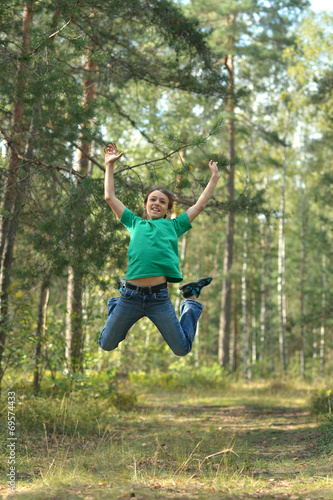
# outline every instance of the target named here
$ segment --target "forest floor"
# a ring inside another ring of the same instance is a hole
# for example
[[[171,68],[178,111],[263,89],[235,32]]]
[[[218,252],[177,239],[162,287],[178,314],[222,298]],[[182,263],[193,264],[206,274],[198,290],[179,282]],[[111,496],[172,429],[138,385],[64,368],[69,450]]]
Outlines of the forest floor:
[[[3,481],[0,491],[0,497],[4,499],[83,499],[87,500],[133,498],[138,500],[169,499],[235,500],[240,499],[308,499],[333,499],[333,457],[332,448],[323,447],[323,428],[310,413],[307,406],[306,391],[281,391],[269,386],[239,387],[235,385],[220,390],[204,389],[189,391],[170,390],[150,391],[142,389],[137,405],[129,409],[103,415],[94,416],[93,427],[80,427],[78,420],[73,427],[68,420],[53,426],[52,433],[42,421],[45,416],[45,407],[41,408],[41,420],[33,427],[21,429],[16,454],[16,492],[11,494]],[[89,409],[84,413],[81,406],[81,420],[89,419]],[[69,405],[64,413],[69,414]]]

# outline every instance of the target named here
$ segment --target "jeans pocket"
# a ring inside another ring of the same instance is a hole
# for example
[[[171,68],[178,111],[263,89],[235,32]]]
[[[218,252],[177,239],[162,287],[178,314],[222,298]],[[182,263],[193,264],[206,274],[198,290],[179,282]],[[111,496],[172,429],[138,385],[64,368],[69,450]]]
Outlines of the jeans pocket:
[[[166,288],[161,290],[160,291],[153,294],[154,299],[158,301],[164,301],[169,300],[169,296],[168,291]]]

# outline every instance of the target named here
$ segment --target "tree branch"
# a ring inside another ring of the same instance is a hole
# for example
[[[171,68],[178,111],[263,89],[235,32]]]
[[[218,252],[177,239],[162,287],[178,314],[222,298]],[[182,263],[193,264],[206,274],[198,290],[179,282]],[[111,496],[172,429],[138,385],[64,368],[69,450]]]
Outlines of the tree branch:
[[[148,62],[143,60],[141,63],[140,68],[131,64],[129,59],[120,58],[115,56],[95,35],[91,35],[77,20],[72,19],[72,23],[76,25],[92,42],[94,45],[98,46],[100,50],[109,55],[111,60],[115,63],[118,64],[127,70],[133,77],[137,77],[141,80],[158,87],[184,91],[186,92],[190,91],[194,93],[221,97],[227,94],[227,90],[221,87],[221,81],[218,87],[214,87],[214,89],[209,91],[203,90],[202,86],[197,86],[195,89],[190,86],[182,85],[178,80],[174,85],[169,81],[162,81],[156,78],[156,73],[148,71]],[[136,49],[137,58],[142,57],[142,52]],[[170,79],[170,75],[168,73],[168,80]],[[135,49],[131,48],[133,52]],[[118,39],[116,43],[119,43]]]
[[[13,154],[20,160],[26,163],[35,164],[35,165],[60,171],[64,171],[69,173],[77,177],[82,179],[86,177],[86,175],[83,175],[71,168],[62,166],[49,164],[40,160],[37,158],[29,158],[21,154],[17,148],[16,144],[11,139],[0,124],[0,132],[1,132]]]
[[[201,145],[196,143],[197,142],[193,142],[188,144],[184,143],[183,142],[181,146],[160,158],[158,158],[154,160],[147,161],[137,164],[133,166],[125,166],[121,168],[114,172],[114,176],[115,175],[127,170],[131,170],[140,166],[146,165],[145,166],[159,162],[167,160],[175,154],[180,152],[183,149],[188,148],[193,146],[198,147]],[[210,131],[206,137],[202,139],[202,143],[206,141],[212,134]]]
[[[31,51],[29,55],[31,55],[38,51],[37,50],[49,40],[53,38],[66,28],[73,20],[73,18],[74,12],[80,1],[81,0],[77,0],[77,1],[73,9],[73,12],[70,18],[65,24],[65,25],[52,34],[50,35],[36,47]]]

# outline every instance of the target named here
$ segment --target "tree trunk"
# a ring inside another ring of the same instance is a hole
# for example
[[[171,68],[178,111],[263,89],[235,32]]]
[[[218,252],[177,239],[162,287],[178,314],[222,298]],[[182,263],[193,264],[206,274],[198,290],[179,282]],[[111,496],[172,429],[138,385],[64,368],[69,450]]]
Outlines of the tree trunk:
[[[180,269],[184,268],[186,256],[187,244],[188,232],[182,236],[181,241],[180,260]],[[182,293],[178,293],[175,303],[175,309],[176,313],[178,313],[182,297]]]
[[[16,77],[14,94],[13,111],[11,122],[11,142],[9,145],[9,160],[7,170],[7,174],[2,197],[0,211],[1,216],[0,221],[0,384],[3,377],[3,370],[2,363],[9,320],[8,313],[9,288],[11,279],[11,273],[17,224],[17,219],[14,208],[18,206],[17,199],[18,194],[16,182],[19,174],[20,162],[17,157],[17,152],[22,150],[24,122],[24,101],[27,65],[23,55],[30,53],[30,34],[33,17],[33,3],[29,1],[25,5],[23,10],[22,29],[22,46],[19,56]]]
[[[200,363],[200,320],[197,325],[196,333],[195,338],[195,347],[194,352],[195,364],[195,368],[198,369],[199,369]]]
[[[286,361],[285,344],[286,316],[286,307],[285,284],[285,233],[284,229],[285,219],[285,196],[286,174],[286,146],[284,146],[283,155],[283,173],[281,195],[281,211],[280,215],[279,238],[278,267],[278,297],[279,319],[279,344],[280,360],[284,373],[287,367]]]
[[[251,334],[252,342],[252,365],[255,365],[257,361],[257,334],[256,313],[256,306],[255,293],[253,289],[252,294],[251,308],[252,310],[251,326],[252,336]]]
[[[312,332],[313,336],[312,344],[313,348],[313,361],[314,371],[314,375],[317,375],[317,368],[318,350],[318,332],[317,328],[313,328]]]
[[[300,300],[301,312],[301,335],[300,358],[300,365],[301,377],[304,378],[305,376],[305,323],[304,319],[305,303],[305,293],[304,289],[305,277],[306,259],[305,232],[305,225],[304,221],[305,217],[304,212],[304,205],[303,186],[300,192],[300,200],[301,234],[301,267],[300,290],[301,296]]]
[[[69,373],[71,362],[71,347],[72,325],[72,318],[71,320],[72,312],[73,297],[74,283],[74,274],[72,266],[69,266],[68,270],[67,287],[67,294],[66,317],[65,340],[65,358],[66,366],[63,373]]]
[[[73,372],[82,371],[83,352],[84,340],[82,333],[82,295],[83,291],[82,280],[83,279],[79,272],[75,274],[74,269],[71,265],[68,270],[67,301],[66,326],[65,341],[65,356],[66,364],[65,373],[68,373],[71,369]]]
[[[233,305],[233,325],[234,325],[231,333],[231,337],[230,360],[230,372],[232,373],[236,372],[237,368],[237,346],[238,328],[237,305],[237,285],[235,285]]]
[[[272,230],[271,226],[270,219],[268,219],[268,295],[269,299],[268,316],[269,339],[270,345],[270,372],[273,373],[275,369],[274,354],[274,340],[273,317],[273,307],[272,284]]]
[[[248,360],[248,379],[251,380],[252,378],[252,366],[255,362],[253,364],[253,355],[256,356],[256,347],[253,354],[253,344],[256,345],[256,321],[255,298],[255,292],[254,277],[255,271],[254,252],[255,242],[255,235],[254,224],[251,218],[251,223],[249,226],[251,238],[249,248],[253,250],[250,252],[250,268],[248,288],[248,308],[247,330]],[[254,336],[254,344],[253,341],[253,334]]]
[[[265,231],[264,220],[260,219],[261,248],[261,257],[262,261],[261,270],[261,290],[260,313],[260,344],[259,359],[262,363],[264,359],[264,353],[266,337],[266,250]]]
[[[72,330],[71,333],[71,367],[74,372],[83,371],[83,353],[84,341],[82,325],[82,309],[83,287],[83,278],[80,272],[76,272],[74,267],[73,293],[72,298],[71,323]]]
[[[66,338],[67,356],[70,356],[70,367],[74,372],[83,371],[83,357],[84,337],[82,323],[82,318],[83,278],[82,271],[74,265],[69,272],[69,279],[72,282],[67,285],[70,292],[70,299],[67,303]],[[95,62],[91,61],[90,56],[86,56],[85,71],[85,77],[83,81],[83,93],[82,108],[89,109],[95,98],[96,92],[95,83],[92,77],[96,70]],[[78,158],[79,172],[84,175],[87,175],[89,171],[89,159],[91,147],[91,142],[85,138],[86,131],[89,126],[89,122],[82,125],[79,141]],[[80,216],[77,222],[76,234],[81,235],[84,231],[84,221]]]
[[[326,254],[322,254],[322,289],[323,287],[322,296],[322,316],[320,332],[320,373],[322,377],[324,377],[325,359],[325,320],[326,298],[326,283],[327,279],[326,272],[327,274],[326,263]]]
[[[233,260],[234,226],[234,214],[230,209],[226,216],[226,235],[224,253],[222,290],[221,299],[221,308],[219,330],[219,347],[218,354],[219,362],[223,367],[227,367],[229,363],[230,328],[232,311],[231,310],[231,295],[232,291],[231,282],[231,276],[230,276]],[[227,190],[227,197],[230,204],[234,199],[234,179],[235,169],[233,161],[235,156],[235,126],[234,93],[235,89],[234,78],[234,60],[233,56],[229,54],[226,61],[226,66],[229,73],[229,90],[228,109],[229,113],[228,128],[228,154],[229,160]]]
[[[249,215],[249,211],[247,206],[246,210],[245,219],[244,223],[245,225],[243,236],[243,255],[242,276],[241,281],[242,285],[241,290],[242,316],[242,330],[243,352],[243,375],[244,379],[248,379],[249,375],[249,346],[248,341],[249,337],[248,332],[247,295],[247,278],[248,256],[248,237]],[[248,195],[249,187],[249,169],[247,165],[247,173],[246,192]]]
[[[46,312],[49,295],[49,276],[45,276],[41,285],[40,298],[38,308],[38,314],[36,334],[35,359],[35,363],[33,383],[33,388],[35,394],[40,390],[41,376],[42,365],[41,356],[42,344],[43,332],[45,332],[46,326]]]

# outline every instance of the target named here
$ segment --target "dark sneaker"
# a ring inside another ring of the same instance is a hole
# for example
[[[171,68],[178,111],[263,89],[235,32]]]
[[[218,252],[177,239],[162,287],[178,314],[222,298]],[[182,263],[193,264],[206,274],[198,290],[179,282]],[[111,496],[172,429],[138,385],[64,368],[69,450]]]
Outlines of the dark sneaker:
[[[182,292],[184,298],[189,298],[189,297],[194,295],[198,298],[203,287],[209,285],[211,282],[213,278],[211,277],[203,277],[205,278],[200,278],[196,280],[193,282],[186,283],[180,286],[179,288]]]

